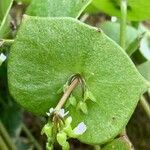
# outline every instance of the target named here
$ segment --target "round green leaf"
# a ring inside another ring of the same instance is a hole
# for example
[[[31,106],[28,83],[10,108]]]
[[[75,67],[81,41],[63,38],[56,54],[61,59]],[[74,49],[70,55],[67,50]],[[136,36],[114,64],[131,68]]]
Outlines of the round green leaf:
[[[95,28],[82,23],[75,19],[69,18],[52,18],[26,17],[21,26],[11,50],[8,61],[8,78],[9,88],[12,95],[21,105],[30,111],[39,114],[45,114],[49,108],[55,107],[62,95],[57,92],[67,81],[74,74],[79,73],[84,78],[87,87],[96,99],[96,103],[87,99],[87,104],[88,114],[85,114],[81,111],[70,105],[67,109],[68,109],[73,119],[72,124],[72,128],[76,127],[82,120],[87,126],[87,131],[78,138],[83,142],[92,144],[97,143],[104,143],[117,135],[127,123],[139,99],[140,95],[147,86],[141,75],[137,71],[135,67],[129,58],[123,50],[103,33],[100,29]],[[79,97],[81,97],[81,88],[79,87],[73,93],[79,103]]]
[[[78,18],[83,11],[91,1],[92,0],[32,0],[32,1],[26,12],[26,14],[34,16],[51,17],[71,17]]]
[[[105,23],[101,24],[100,28],[101,26],[101,28],[107,36],[108,36],[119,44],[120,42],[120,25],[119,23],[107,22],[103,22]],[[130,26],[127,26],[126,29],[126,47],[127,47],[136,39],[138,35],[138,31],[134,28]]]
[[[128,18],[129,20],[138,21],[143,20],[150,19],[150,5],[149,0],[127,0],[128,5],[127,9],[128,7]],[[121,14],[120,9],[120,0],[93,0],[93,4],[102,11],[105,11],[103,12],[107,13],[112,16],[112,15],[120,17]]]

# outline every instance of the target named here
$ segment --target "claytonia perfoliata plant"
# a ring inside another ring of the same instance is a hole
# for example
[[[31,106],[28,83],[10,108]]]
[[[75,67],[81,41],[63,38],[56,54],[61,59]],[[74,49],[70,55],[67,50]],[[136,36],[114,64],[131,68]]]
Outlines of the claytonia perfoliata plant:
[[[65,112],[65,110],[63,109],[61,109],[58,111],[53,108],[50,108],[48,113],[46,113],[48,116],[53,118],[52,121],[50,119],[49,122],[43,127],[42,132],[42,134],[46,134],[47,138],[48,138],[47,142],[46,147],[48,150],[53,150],[54,148],[53,146],[56,141],[57,139],[57,141],[62,148],[64,150],[69,150],[70,147],[68,142],[67,141],[68,138],[76,138],[81,135],[85,133],[87,129],[87,127],[84,122],[79,123],[73,130],[71,125],[72,121],[72,117],[70,116],[66,117],[69,113],[69,111]]]

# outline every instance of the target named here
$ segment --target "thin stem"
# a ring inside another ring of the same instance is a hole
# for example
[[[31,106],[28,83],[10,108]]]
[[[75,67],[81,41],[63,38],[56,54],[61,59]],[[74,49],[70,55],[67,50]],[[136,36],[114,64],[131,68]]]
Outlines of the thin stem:
[[[125,0],[120,0],[121,10],[121,17],[120,32],[120,46],[124,49],[125,49],[126,35],[126,31],[127,17],[127,1]]]
[[[4,140],[0,134],[0,149],[3,150],[9,150]]]
[[[13,39],[1,39],[5,42],[4,43],[12,44],[14,41]]]
[[[83,15],[80,19],[81,22],[85,22],[89,16],[90,15],[86,13],[86,14]]]
[[[140,102],[141,105],[149,118],[150,120],[150,106],[148,102],[146,100],[144,96],[142,96]]]
[[[22,128],[23,130],[31,141],[31,143],[32,141],[34,145],[37,150],[42,150],[42,149],[38,143],[29,130],[25,125],[25,124],[22,123]]]
[[[6,142],[8,146],[11,150],[17,150],[16,146],[15,145],[12,141],[12,140],[7,132],[7,131],[4,126],[2,122],[0,120],[0,133],[3,138]]]
[[[58,111],[62,108],[65,103],[67,99],[70,95],[73,90],[77,85],[79,81],[79,79],[77,78],[75,78],[70,85],[67,90],[66,90],[64,94],[57,105],[55,109],[57,111]]]
[[[0,47],[4,44],[10,45],[13,44],[14,40],[12,39],[0,39]]]
[[[0,28],[0,37],[1,37],[3,33],[3,29],[4,27],[8,16],[13,3],[13,0],[11,0],[11,1],[5,15],[1,23]]]

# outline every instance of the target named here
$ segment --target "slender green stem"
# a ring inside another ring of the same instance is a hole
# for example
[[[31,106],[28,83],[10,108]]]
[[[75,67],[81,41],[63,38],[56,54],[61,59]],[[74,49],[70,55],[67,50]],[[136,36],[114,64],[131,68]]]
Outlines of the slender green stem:
[[[8,146],[11,150],[17,150],[16,146],[15,145],[12,141],[12,140],[7,132],[7,131],[4,126],[2,122],[0,120],[0,133],[3,138],[4,139]]]
[[[0,150],[9,150],[4,140],[0,134]]]
[[[12,39],[0,39],[0,47],[4,44],[10,45],[13,44],[14,40]]]
[[[55,109],[57,111],[58,111],[62,108],[66,101],[69,96],[73,90],[77,85],[79,81],[79,79],[77,78],[75,79],[74,79],[64,94],[57,105]]]
[[[4,43],[8,44],[6,43],[11,44],[14,42],[14,39],[1,39],[5,42]]]
[[[146,100],[144,96],[142,96],[140,102],[141,106],[142,106],[146,113],[150,120],[150,106],[148,102]]]
[[[3,29],[4,27],[8,16],[13,3],[13,0],[11,0],[11,1],[8,8],[7,9],[6,13],[1,23],[0,28],[0,37],[1,37],[3,33]]]
[[[31,143],[32,141],[34,145],[37,150],[42,150],[42,148],[41,147],[33,136],[29,130],[25,125],[26,124],[22,124],[22,128],[23,130],[31,141]]]
[[[81,22],[85,22],[89,16],[89,14],[84,14],[80,19]]]
[[[124,49],[125,49],[126,35],[126,31],[127,17],[127,1],[125,0],[120,0],[121,12],[121,17],[120,32],[120,46]]]

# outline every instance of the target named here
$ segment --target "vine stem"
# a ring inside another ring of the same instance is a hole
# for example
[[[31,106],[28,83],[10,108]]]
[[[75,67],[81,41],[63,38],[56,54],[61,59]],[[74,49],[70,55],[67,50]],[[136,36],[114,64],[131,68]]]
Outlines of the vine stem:
[[[7,131],[4,126],[2,122],[0,120],[0,134],[3,138],[7,144],[10,149],[13,150],[17,150],[16,146],[15,145],[12,141],[12,140],[7,132]]]
[[[12,39],[0,39],[0,47],[4,44],[8,44],[9,45],[13,44],[14,40]]]
[[[37,150],[42,150],[42,149],[38,143],[30,132],[29,130],[23,122],[22,124],[22,128],[23,130],[31,141],[31,143],[32,141],[34,145]]]
[[[0,148],[2,148],[2,150],[9,150],[4,140],[0,134]]]
[[[86,14],[83,15],[80,19],[81,22],[85,22],[89,16],[90,15],[86,13]]]
[[[140,100],[140,103],[143,108],[144,109],[146,113],[150,120],[150,106],[148,102],[146,100],[144,96],[142,96]]]
[[[120,32],[120,45],[124,50],[125,48],[126,35],[126,31],[127,17],[127,1],[125,0],[120,0],[121,10],[121,17]]]
[[[0,27],[0,38],[2,36],[3,32],[3,30],[2,32],[4,25],[5,27],[5,23],[9,14],[11,8],[13,3],[13,0],[11,0],[11,1],[8,8],[2,21]]]
[[[63,106],[70,95],[71,93],[78,84],[79,80],[78,78],[75,78],[69,86],[60,100],[55,109],[56,112],[60,110]]]
[[[121,11],[121,15],[120,30],[120,45],[125,51],[126,43],[126,32],[127,18],[127,0],[120,0]],[[126,133],[126,129],[121,133],[121,137],[122,135],[131,146],[132,146],[132,144]]]
[[[11,44],[15,41],[12,39],[1,39],[5,42],[3,43]]]

